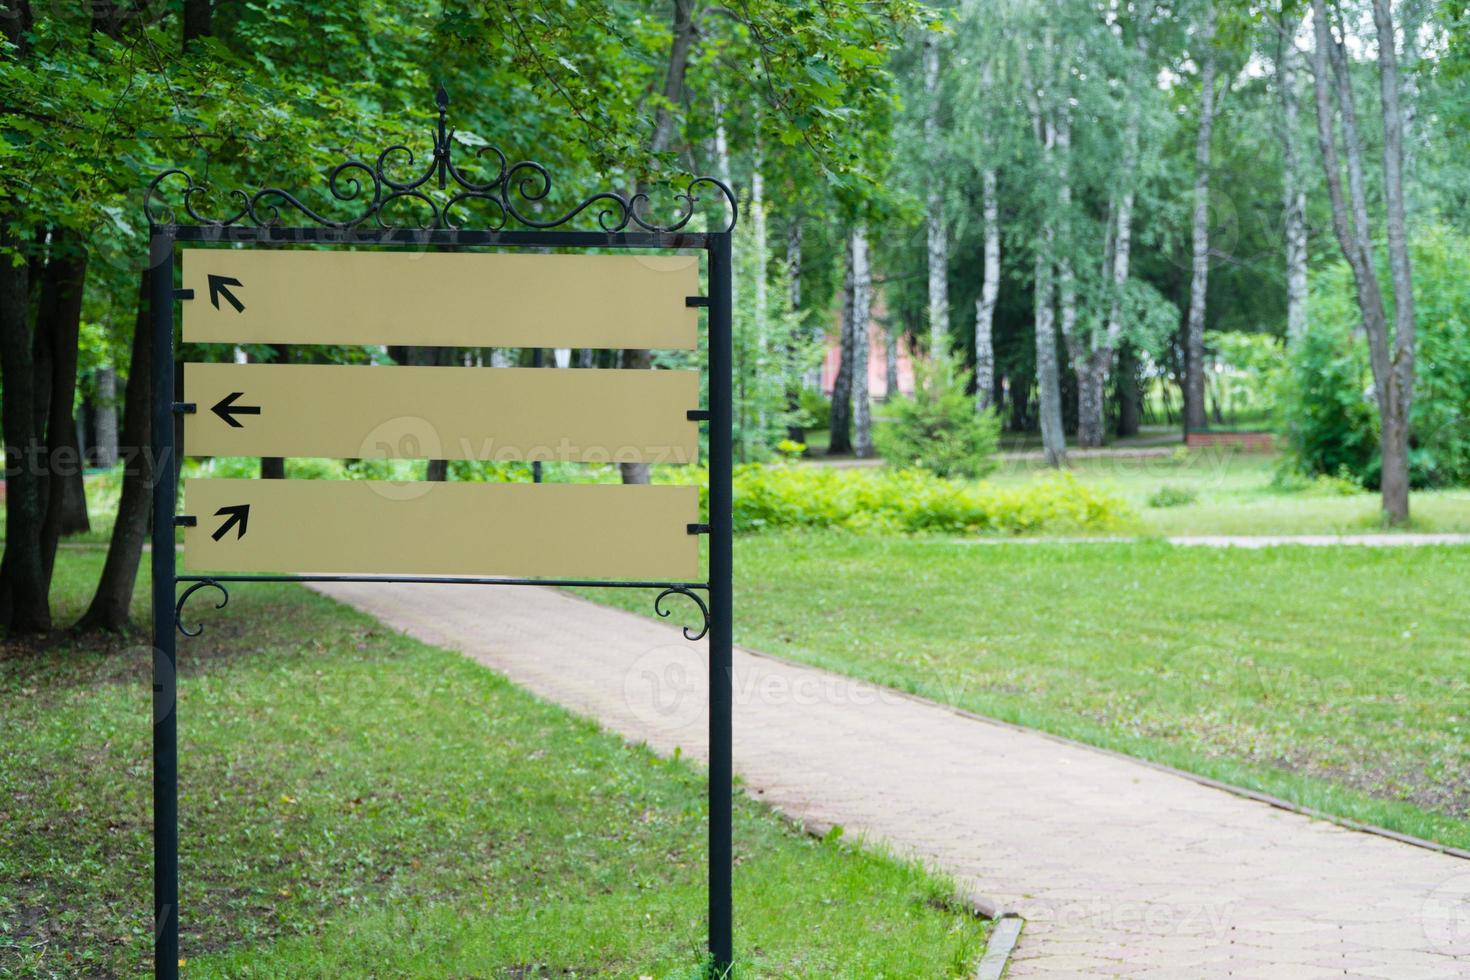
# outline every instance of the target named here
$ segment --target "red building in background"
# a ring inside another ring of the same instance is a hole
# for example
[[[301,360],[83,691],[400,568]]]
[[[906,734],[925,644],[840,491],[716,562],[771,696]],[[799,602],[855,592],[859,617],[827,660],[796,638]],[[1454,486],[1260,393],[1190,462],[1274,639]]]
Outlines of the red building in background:
[[[869,341],[867,370],[870,396],[874,400],[886,400],[891,394],[889,390],[889,356],[887,332],[877,321],[868,324]],[[905,334],[897,338],[893,352],[898,394],[913,396],[915,383],[910,338]],[[836,334],[827,336],[824,356],[820,369],[820,389],[825,396],[831,397],[839,369],[841,356],[840,337]]]

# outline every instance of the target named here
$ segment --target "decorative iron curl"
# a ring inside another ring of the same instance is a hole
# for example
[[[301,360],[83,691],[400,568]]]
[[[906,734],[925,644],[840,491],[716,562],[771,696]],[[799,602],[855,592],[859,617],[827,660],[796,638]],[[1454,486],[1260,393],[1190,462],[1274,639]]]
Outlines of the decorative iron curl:
[[[182,615],[183,609],[189,598],[197,591],[206,587],[212,587],[220,592],[221,597],[215,608],[220,609],[224,608],[229,600],[229,593],[222,584],[212,579],[203,579],[192,584],[184,591],[177,601],[175,611],[175,620],[177,629],[186,637],[197,637],[204,631],[202,622],[192,630],[185,626],[182,621]]]
[[[655,599],[654,608],[657,615],[667,619],[670,615],[670,611],[662,607],[663,600],[668,596],[675,594],[686,596],[693,601],[698,608],[702,616],[703,626],[694,634],[688,626],[683,627],[683,634],[689,641],[697,641],[706,635],[710,626],[710,614],[706,602],[693,591],[686,587],[675,586],[664,589]]]
[[[739,216],[735,194],[724,182],[709,176],[694,177],[673,196],[677,213],[665,224],[646,216],[650,196],[641,191],[628,195],[611,190],[597,191],[560,214],[543,220],[534,213],[551,195],[553,180],[548,168],[535,161],[510,162],[499,148],[487,145],[473,151],[474,162],[493,157],[494,176],[487,180],[463,172],[453,159],[455,133],[447,122],[448,94],[441,85],[436,97],[438,116],[431,157],[422,171],[415,171],[417,157],[409,146],[394,143],[379,152],[371,163],[353,158],[334,165],[326,174],[327,191],[335,201],[360,204],[359,212],[337,218],[318,212],[293,193],[274,186],[253,191],[231,190],[226,196],[238,209],[215,218],[201,212],[208,190],[183,169],[171,168],[160,173],[148,184],[144,210],[153,227],[179,224],[179,213],[164,192],[166,184],[179,184],[175,198],[190,221],[201,226],[221,228],[237,225],[280,227],[292,211],[312,224],[340,231],[354,231],[367,226],[395,230],[392,213],[405,203],[416,213],[424,211],[419,230],[460,229],[453,212],[466,203],[485,202],[490,215],[484,230],[499,232],[512,223],[528,229],[547,230],[570,224],[585,212],[595,212],[597,227],[610,234],[634,229],[662,235],[686,229],[698,210],[701,188],[719,192],[729,215],[721,232],[732,231]]]

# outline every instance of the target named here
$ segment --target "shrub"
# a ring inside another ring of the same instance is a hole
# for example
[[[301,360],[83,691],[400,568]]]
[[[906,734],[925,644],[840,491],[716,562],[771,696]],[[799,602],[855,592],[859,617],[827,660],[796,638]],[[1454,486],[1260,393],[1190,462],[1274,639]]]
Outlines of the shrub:
[[[1291,354],[1283,401],[1284,426],[1295,464],[1304,473],[1349,477],[1351,482],[1376,490],[1380,473],[1378,416],[1366,344],[1361,336],[1350,271],[1341,262],[1315,277],[1310,328]],[[1440,228],[1419,235],[1412,247],[1417,328],[1417,373],[1411,419],[1410,479],[1414,487],[1470,483],[1470,282],[1464,277],[1463,258],[1470,243],[1452,231]]]
[[[1156,490],[1147,500],[1148,506],[1152,508],[1166,508],[1187,505],[1196,501],[1199,493],[1193,489],[1165,485]]]
[[[967,375],[946,358],[939,358],[929,365],[916,365],[919,383],[915,398],[898,398],[889,403],[886,410],[887,421],[875,429],[874,437],[878,453],[893,466],[918,467],[941,477],[979,477],[994,469],[993,456],[998,445],[999,423],[993,411],[976,413],[972,397],[967,392]]]
[[[819,430],[830,429],[831,401],[819,391],[803,387],[799,394],[799,420],[804,427]]]
[[[1285,468],[1278,471],[1272,478],[1271,489],[1281,493],[1299,493],[1317,496],[1352,496],[1362,493],[1365,489],[1345,470],[1340,471],[1338,475],[1319,474],[1307,476],[1293,469]]]
[[[1125,525],[1133,515],[1121,498],[1085,486],[1069,474],[1043,476],[1017,490],[944,479],[921,470],[871,470],[808,466],[751,466],[738,468],[734,482],[734,525],[737,532],[774,528],[837,528],[858,531],[965,534],[989,532],[1021,533],[1039,531],[1104,531]]]

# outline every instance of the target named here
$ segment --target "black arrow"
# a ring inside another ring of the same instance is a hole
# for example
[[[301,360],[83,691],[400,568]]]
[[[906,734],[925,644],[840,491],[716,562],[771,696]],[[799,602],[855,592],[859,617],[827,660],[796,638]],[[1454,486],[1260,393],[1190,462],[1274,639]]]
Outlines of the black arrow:
[[[238,428],[243,427],[242,423],[236,420],[235,415],[261,415],[261,408],[257,406],[235,406],[234,401],[243,396],[243,392],[232,392],[211,407],[211,411],[230,426]]]
[[[243,538],[247,530],[250,505],[245,504],[223,507],[215,512],[215,516],[228,515],[226,519],[212,535],[213,540],[218,541],[231,529],[238,525],[237,540]]]
[[[243,312],[245,308],[239,300],[227,287],[232,286],[243,287],[241,281],[236,278],[208,274],[207,277],[211,303],[216,309],[220,308],[219,300],[221,295],[238,312]]]

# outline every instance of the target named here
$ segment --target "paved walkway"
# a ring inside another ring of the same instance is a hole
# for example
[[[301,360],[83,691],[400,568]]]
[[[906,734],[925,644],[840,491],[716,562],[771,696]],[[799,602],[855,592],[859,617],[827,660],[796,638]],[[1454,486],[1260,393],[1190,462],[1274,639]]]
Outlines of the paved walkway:
[[[1100,752],[968,716],[832,674],[737,650],[735,662],[735,765],[753,795],[810,824],[834,824],[950,870],[972,894],[1027,918],[1010,977],[1288,978],[1367,977],[1413,980],[1470,976],[1470,861],[1309,819]],[[669,626],[549,590],[466,586],[333,584],[321,589],[426,641],[462,651],[532,691],[666,754],[677,747],[698,758],[705,752],[705,643],[687,643]]]

